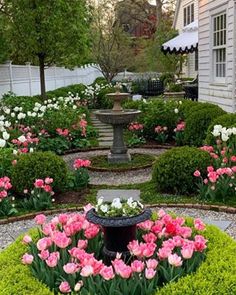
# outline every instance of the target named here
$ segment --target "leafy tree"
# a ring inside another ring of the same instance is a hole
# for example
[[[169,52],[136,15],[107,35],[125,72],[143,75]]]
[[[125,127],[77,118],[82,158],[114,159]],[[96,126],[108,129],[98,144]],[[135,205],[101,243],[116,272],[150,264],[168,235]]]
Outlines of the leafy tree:
[[[4,0],[4,5],[3,10],[8,19],[7,30],[7,35],[8,39],[11,44],[11,53],[13,60],[23,62],[30,61],[39,65],[40,69],[41,93],[42,97],[46,97],[45,80],[45,67],[55,63],[72,67],[81,63],[87,54],[89,45],[89,17],[88,8],[86,5],[86,0],[72,0],[68,1],[60,0]]]
[[[115,10],[116,0],[101,0],[98,5],[93,12],[93,22],[92,29],[93,33],[92,50],[92,57],[95,62],[99,64],[99,68],[102,73],[109,82],[115,77],[118,72],[120,72],[129,67],[132,60],[133,51],[131,47],[131,40],[127,34],[123,30],[115,16]]]

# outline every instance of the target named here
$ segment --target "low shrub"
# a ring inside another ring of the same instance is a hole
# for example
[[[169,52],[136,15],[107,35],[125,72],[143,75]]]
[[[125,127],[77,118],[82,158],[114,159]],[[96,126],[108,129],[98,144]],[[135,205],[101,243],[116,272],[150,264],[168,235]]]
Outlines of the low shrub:
[[[197,191],[197,187],[195,184],[197,181],[194,176],[193,173],[197,170],[201,171],[202,174],[206,173],[206,169],[210,164],[210,157],[208,153],[193,147],[180,147],[169,150],[160,156],[159,157],[153,167],[153,179],[156,184],[157,190],[164,193],[187,194],[193,193]]]
[[[201,105],[202,109],[197,109],[190,114],[192,115],[187,116],[186,121],[186,126],[184,134],[184,138],[185,144],[196,146],[200,146],[203,142],[206,137],[207,131],[209,126],[215,118],[225,114],[225,110],[224,112],[220,107],[216,106],[210,106],[208,107],[203,104]]]
[[[24,154],[20,155],[15,166],[12,171],[12,183],[14,188],[18,193],[22,193],[25,188],[29,190],[33,188],[33,185],[36,179],[50,177],[54,179],[53,186],[54,191],[60,191],[64,188],[66,180],[67,170],[66,164],[63,159],[51,152],[33,152],[35,153]]]
[[[8,148],[3,148],[5,149],[0,149],[0,177],[4,177],[5,176],[11,177],[12,167],[13,167],[12,162],[16,157],[14,155],[12,149]]]
[[[236,127],[236,114],[225,114],[221,116],[220,116],[213,120],[209,127],[208,126],[207,134],[205,142],[208,144],[212,145],[215,144],[215,138],[212,134],[212,132],[214,128],[215,125],[222,125],[222,126],[227,128],[232,127]]]
[[[208,108],[212,108],[216,110],[220,109],[217,105],[209,103],[193,102],[192,102],[190,106],[192,107],[189,107],[185,108],[185,118],[187,118],[193,114],[194,112],[198,112],[204,109]]]

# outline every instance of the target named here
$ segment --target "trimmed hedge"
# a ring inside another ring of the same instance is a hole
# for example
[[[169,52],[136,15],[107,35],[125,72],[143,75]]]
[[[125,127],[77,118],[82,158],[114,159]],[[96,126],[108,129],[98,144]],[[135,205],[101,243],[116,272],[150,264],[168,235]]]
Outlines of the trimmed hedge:
[[[51,152],[33,152],[35,153],[22,154],[18,159],[17,163],[12,170],[12,183],[14,188],[18,193],[22,193],[24,189],[32,189],[34,181],[39,178],[43,178],[50,177],[54,179],[53,186],[54,191],[61,191],[65,187],[66,181],[67,172],[67,168],[66,164],[62,158]]]
[[[206,168],[211,164],[211,159],[208,153],[197,148],[185,146],[183,147],[174,148],[167,151],[163,154],[159,156],[155,163],[153,167],[153,180],[156,185],[158,191],[164,193],[187,194],[193,193],[197,191],[197,187],[195,184],[197,181],[193,174],[196,169],[200,170],[203,176],[206,172]]]
[[[206,140],[205,140],[207,144],[215,144],[215,138],[211,133],[213,130],[215,125],[221,125],[224,127],[228,127],[226,128],[232,127],[236,127],[236,114],[226,114],[221,116],[220,116],[215,119],[210,125],[208,129],[207,134]]]
[[[0,149],[0,177],[6,176],[11,177],[12,169],[13,168],[12,161],[17,157],[15,156],[14,155],[12,149],[8,148],[3,148],[5,149]]]
[[[232,295],[236,294],[236,242],[226,234],[221,232],[219,229],[213,226],[208,226],[204,235],[208,240],[208,249],[206,259],[199,267],[196,272],[181,278],[175,283],[168,284],[157,292],[155,295],[165,295],[169,294],[174,295],[224,295]]]
[[[225,110],[224,112],[220,107],[216,106],[204,106],[204,104],[202,104],[200,109],[196,108],[188,117],[187,115],[186,123],[186,127],[184,133],[184,138],[185,144],[196,146],[201,146],[206,137],[207,131],[209,126],[215,118],[225,114]]]
[[[208,239],[208,247],[206,259],[199,267],[196,272],[184,277],[180,278],[177,282],[168,284],[157,291],[156,295],[164,295],[168,294],[179,295],[201,295],[211,295],[215,294],[220,295],[230,295],[236,294],[236,242],[226,234],[221,231],[217,228],[213,226],[207,226],[207,230],[204,232],[204,236]],[[16,241],[0,254],[0,295],[32,295],[36,294],[45,295],[54,295],[46,286],[35,279],[30,272],[29,267],[25,266],[21,264],[21,257],[27,250],[27,246],[21,243],[22,237],[21,235]]]

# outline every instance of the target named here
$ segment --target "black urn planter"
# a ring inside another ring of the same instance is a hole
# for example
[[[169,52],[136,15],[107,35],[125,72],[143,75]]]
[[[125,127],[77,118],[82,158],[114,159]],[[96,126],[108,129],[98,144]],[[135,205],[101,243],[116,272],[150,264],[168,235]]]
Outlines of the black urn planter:
[[[104,258],[104,262],[108,265],[116,258],[117,252],[122,254],[122,259],[126,261],[129,260],[130,256],[127,246],[129,242],[136,239],[137,224],[146,220],[151,217],[151,209],[144,209],[143,212],[137,215],[129,217],[101,217],[96,214],[95,209],[90,209],[87,213],[86,217],[89,222],[100,225],[102,226],[104,234],[104,246],[103,250]]]

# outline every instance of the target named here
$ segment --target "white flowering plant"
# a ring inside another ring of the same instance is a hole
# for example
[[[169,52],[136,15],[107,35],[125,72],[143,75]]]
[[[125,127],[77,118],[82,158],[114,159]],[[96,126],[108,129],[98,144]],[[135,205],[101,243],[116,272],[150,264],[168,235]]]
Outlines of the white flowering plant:
[[[139,201],[135,201],[132,197],[127,200],[123,200],[119,198],[114,198],[112,202],[105,202],[103,197],[100,197],[97,202],[95,209],[96,213],[100,216],[107,217],[129,217],[134,216],[139,214],[143,211],[144,207]]]

